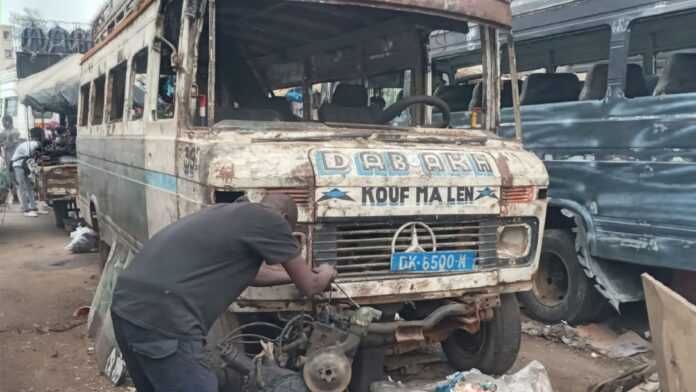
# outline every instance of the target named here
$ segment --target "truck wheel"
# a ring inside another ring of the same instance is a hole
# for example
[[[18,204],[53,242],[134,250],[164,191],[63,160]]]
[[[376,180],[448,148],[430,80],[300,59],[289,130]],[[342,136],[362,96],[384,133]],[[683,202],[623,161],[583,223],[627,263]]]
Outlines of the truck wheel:
[[[521,340],[521,319],[518,301],[514,294],[503,294],[501,298],[501,306],[495,310],[494,319],[482,323],[479,332],[473,335],[464,330],[458,330],[453,333],[441,344],[450,365],[456,369],[463,371],[475,368],[486,374],[497,375],[503,374],[511,368],[515,361],[519,352]]]
[[[206,338],[206,345],[204,351],[205,356],[204,360],[208,368],[215,373],[218,381],[218,392],[233,392],[242,391],[243,385],[243,379],[241,375],[232,369],[226,368],[221,358],[218,345],[226,336],[240,325],[237,316],[226,310],[212,326]]]
[[[56,227],[60,229],[64,229],[65,225],[64,218],[67,217],[67,202],[63,201],[54,201],[52,207],[54,213],[55,223]]]
[[[599,314],[598,309],[601,309],[606,302],[599,292],[594,288],[593,281],[587,277],[578,259],[572,233],[565,230],[552,229],[545,231],[539,265],[533,280],[533,290],[517,295],[530,317],[548,323],[558,323],[564,320],[571,324],[576,324],[591,321]]]

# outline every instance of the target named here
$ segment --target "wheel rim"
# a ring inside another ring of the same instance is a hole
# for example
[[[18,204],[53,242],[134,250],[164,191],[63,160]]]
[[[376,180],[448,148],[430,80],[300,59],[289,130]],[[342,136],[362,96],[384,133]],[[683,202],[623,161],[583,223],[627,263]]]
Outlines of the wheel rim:
[[[553,307],[560,305],[565,300],[568,290],[568,272],[560,256],[554,253],[548,252],[542,252],[540,259],[539,268],[534,278],[533,291],[539,302],[546,306]]]

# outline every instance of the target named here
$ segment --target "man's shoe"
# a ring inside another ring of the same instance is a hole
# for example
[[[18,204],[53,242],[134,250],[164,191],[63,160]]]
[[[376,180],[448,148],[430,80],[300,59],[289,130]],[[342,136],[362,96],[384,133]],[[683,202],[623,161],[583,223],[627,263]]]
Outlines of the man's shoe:
[[[28,211],[24,213],[25,218],[26,217],[38,217],[38,215],[36,211]]]
[[[45,215],[49,214],[49,212],[45,210],[41,209],[40,210],[36,210],[35,212],[40,215]]]

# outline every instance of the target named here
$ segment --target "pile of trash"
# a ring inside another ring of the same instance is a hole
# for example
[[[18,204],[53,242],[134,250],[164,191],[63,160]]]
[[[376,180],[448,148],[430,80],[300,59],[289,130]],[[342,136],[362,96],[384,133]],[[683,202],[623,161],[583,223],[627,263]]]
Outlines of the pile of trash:
[[[553,392],[548,374],[543,365],[537,361],[533,361],[516,373],[502,376],[498,378],[486,375],[475,369],[464,372],[457,372],[447,377],[445,381],[433,383],[407,383],[384,381],[373,383],[370,388],[370,392]]]
[[[589,389],[588,392],[660,392],[661,388],[655,362],[649,361],[627,370],[621,374],[610,379],[600,382]]]
[[[564,344],[572,348],[600,354],[609,358],[625,358],[651,351],[651,344],[633,331],[629,331],[619,334],[607,326],[600,324],[593,324],[574,327],[566,323],[548,325],[532,320],[527,320],[522,323],[522,332],[531,336],[542,337],[548,340]]]
[[[72,253],[92,253],[98,251],[98,234],[88,227],[80,226],[70,234],[71,240],[65,248]]]

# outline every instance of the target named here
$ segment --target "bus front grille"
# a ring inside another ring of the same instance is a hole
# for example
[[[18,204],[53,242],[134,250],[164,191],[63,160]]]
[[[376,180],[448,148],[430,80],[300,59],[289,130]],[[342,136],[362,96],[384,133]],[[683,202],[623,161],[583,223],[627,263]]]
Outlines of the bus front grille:
[[[452,251],[471,250],[475,252],[475,270],[497,265],[496,247],[497,243],[497,222],[496,218],[446,217],[432,217],[413,221],[406,219],[360,220],[348,222],[322,222],[315,226],[313,236],[313,260],[315,264],[329,263],[335,266],[342,278],[389,275],[393,242],[395,252],[403,252],[411,245],[414,227],[416,231],[419,245],[426,251],[433,251],[430,231],[422,225],[411,223],[418,222],[427,225],[435,236],[438,251]],[[406,224],[396,239],[396,232]]]

